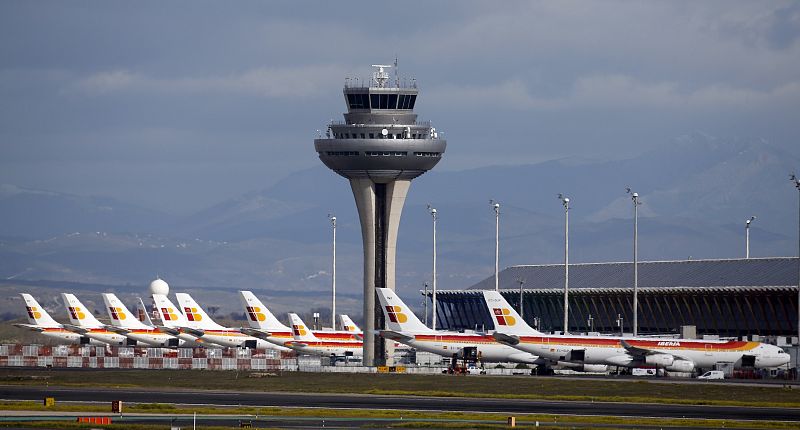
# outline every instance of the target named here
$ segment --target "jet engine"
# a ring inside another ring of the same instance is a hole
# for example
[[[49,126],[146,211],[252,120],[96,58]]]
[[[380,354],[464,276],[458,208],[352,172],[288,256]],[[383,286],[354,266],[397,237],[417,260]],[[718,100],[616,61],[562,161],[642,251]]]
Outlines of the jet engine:
[[[694,369],[695,366],[693,362],[688,360],[677,359],[673,361],[671,365],[666,366],[666,370],[676,372],[680,372],[691,373]]]
[[[645,356],[644,363],[662,367],[667,367],[673,365],[674,361],[675,361],[675,357],[669,354],[654,354]]]

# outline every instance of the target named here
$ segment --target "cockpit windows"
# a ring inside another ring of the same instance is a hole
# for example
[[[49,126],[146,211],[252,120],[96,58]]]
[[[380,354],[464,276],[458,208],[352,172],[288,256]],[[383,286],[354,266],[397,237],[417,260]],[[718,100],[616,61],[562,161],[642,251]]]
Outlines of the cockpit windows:
[[[416,95],[410,94],[380,94],[348,93],[347,98],[350,109],[368,109],[413,110],[415,103]]]

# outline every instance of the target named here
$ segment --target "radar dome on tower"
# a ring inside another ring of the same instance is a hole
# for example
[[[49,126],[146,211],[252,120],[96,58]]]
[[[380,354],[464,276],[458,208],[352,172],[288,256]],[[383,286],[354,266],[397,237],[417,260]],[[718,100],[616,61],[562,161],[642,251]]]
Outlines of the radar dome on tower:
[[[166,282],[159,278],[157,278],[150,283],[149,289],[151,294],[168,295],[169,291],[169,286]]]

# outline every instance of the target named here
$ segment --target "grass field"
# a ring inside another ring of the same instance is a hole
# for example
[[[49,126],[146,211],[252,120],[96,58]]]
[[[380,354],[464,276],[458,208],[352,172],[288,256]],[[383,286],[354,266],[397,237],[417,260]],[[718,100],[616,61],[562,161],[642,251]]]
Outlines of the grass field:
[[[270,417],[282,417],[326,420],[332,422],[353,419],[377,419],[382,427],[415,428],[508,428],[505,424],[508,415],[496,413],[401,411],[305,408],[247,407],[188,407],[154,403],[124,406],[126,414],[143,413],[190,417],[193,412],[205,417],[226,415],[256,419]],[[775,422],[766,420],[757,422],[749,421],[693,419],[639,418],[608,416],[562,416],[550,414],[516,414],[518,428],[562,428],[574,425],[590,425],[594,428],[617,428],[622,425],[643,428],[660,428],[671,427],[775,429],[785,429],[798,428],[797,423]],[[87,404],[59,404],[49,407],[42,406],[41,402],[20,401],[16,402],[0,402],[0,410],[48,411],[53,412],[84,412],[88,415],[100,415],[109,414],[109,405]],[[78,423],[62,421],[50,428],[82,428]],[[163,428],[163,426],[149,425],[117,424],[122,428]],[[0,423],[0,427],[7,423]]]
[[[383,374],[351,374],[284,372],[271,377],[253,378],[251,372],[235,371],[170,370],[42,370],[0,369],[0,384],[130,387],[158,387],[181,389],[374,394],[395,394],[402,395],[513,398],[685,404],[800,407],[800,389],[729,384],[679,383],[663,383],[653,380],[604,380],[524,376],[474,376]]]

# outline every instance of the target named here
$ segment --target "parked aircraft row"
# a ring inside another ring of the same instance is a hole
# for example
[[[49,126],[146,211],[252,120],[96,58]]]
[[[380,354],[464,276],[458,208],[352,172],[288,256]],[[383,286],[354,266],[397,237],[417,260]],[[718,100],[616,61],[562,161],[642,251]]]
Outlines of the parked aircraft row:
[[[606,336],[548,335],[531,328],[497,291],[483,291],[484,299],[496,326],[492,333],[464,333],[429,329],[390,289],[377,289],[378,298],[385,316],[386,328],[376,334],[410,347],[447,357],[469,355],[484,362],[512,362],[543,365],[557,364],[582,371],[606,371],[608,366],[631,367],[658,367],[668,371],[691,372],[699,368],[707,369],[720,362],[731,363],[738,367],[775,368],[789,363],[789,355],[777,346],[758,342],[644,338]],[[289,314],[291,328],[280,322],[252,292],[240,290],[240,298],[250,326],[240,328],[224,327],[213,321],[199,304],[188,294],[177,292],[178,308],[164,295],[154,293],[153,298],[162,325],[156,325],[147,317],[140,322],[114,294],[104,293],[103,298],[111,324],[104,324],[97,320],[73,294],[62,293],[69,320],[68,324],[59,324],[28,294],[22,294],[26,304],[29,324],[16,324],[62,342],[101,345],[144,345],[160,347],[187,347],[213,345],[290,351],[325,356],[362,356],[362,331],[345,315],[340,315],[343,331],[312,330],[294,313]]]
[[[655,367],[677,372],[691,372],[699,368],[709,369],[717,363],[733,363],[735,367],[773,368],[789,364],[790,356],[778,346],[763,343],[733,340],[727,341],[605,336],[551,335],[542,333],[529,326],[498,291],[483,291],[484,299],[495,324],[495,331],[490,334],[470,334],[431,330],[420,321],[391,289],[376,289],[385,318],[387,329],[380,332],[382,336],[419,349],[443,355],[463,354],[466,348],[476,348],[479,356],[485,361],[514,361],[559,364],[579,370],[592,371],[604,371],[609,366],[630,367]]]
[[[155,326],[145,311],[145,321],[139,321],[113,293],[102,293],[103,299],[111,324],[101,323],[73,294],[61,293],[70,323],[62,324],[53,319],[30,294],[22,293],[26,306],[29,323],[14,325],[36,331],[60,343],[123,346],[142,345],[167,348],[209,346],[238,347],[276,350],[286,352],[291,351],[326,356],[362,356],[362,332],[347,315],[339,315],[343,330],[310,330],[296,313],[289,314],[292,328],[281,323],[251,291],[240,291],[243,308],[250,324],[250,328],[239,328],[225,327],[215,322],[189,294],[177,293],[178,307],[165,295],[153,294],[153,300],[162,323]],[[146,308],[140,298],[140,307]]]

